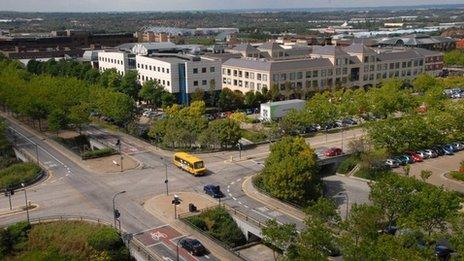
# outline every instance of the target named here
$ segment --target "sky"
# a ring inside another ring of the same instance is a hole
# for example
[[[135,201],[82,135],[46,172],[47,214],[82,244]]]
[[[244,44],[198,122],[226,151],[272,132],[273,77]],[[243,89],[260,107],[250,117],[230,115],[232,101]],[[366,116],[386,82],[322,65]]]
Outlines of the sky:
[[[45,12],[96,12],[119,11],[172,11],[179,10],[183,11],[194,10],[216,10],[239,9],[253,9],[308,8],[370,7],[412,5],[443,4],[463,4],[462,0],[458,1],[454,0],[424,0],[420,1],[416,0],[355,0],[0,0],[0,11],[22,11]]]

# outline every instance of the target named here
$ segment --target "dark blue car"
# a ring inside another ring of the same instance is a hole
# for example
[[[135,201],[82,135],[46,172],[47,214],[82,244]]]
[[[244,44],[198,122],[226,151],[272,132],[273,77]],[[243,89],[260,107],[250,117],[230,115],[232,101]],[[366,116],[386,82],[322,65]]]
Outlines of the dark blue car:
[[[221,186],[214,185],[208,184],[210,185],[205,185],[203,189],[205,193],[209,195],[214,198],[220,198],[224,197],[224,194],[221,192],[220,187]]]

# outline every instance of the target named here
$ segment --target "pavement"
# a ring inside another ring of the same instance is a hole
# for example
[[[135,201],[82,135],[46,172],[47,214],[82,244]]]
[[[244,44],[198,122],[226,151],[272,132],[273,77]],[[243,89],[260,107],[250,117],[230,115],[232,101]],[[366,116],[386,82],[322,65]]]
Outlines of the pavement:
[[[464,194],[464,182],[462,182],[452,179],[446,177],[445,174],[453,170],[459,169],[460,162],[464,161],[464,151],[461,151],[451,156],[443,156],[432,159],[427,159],[422,162],[415,163],[410,165],[410,175],[415,177],[421,180],[420,174],[422,170],[428,170],[432,171],[432,176],[425,181],[438,186],[442,186],[446,189],[460,192]],[[403,175],[404,171],[400,168],[396,168],[394,172],[402,173]]]
[[[91,126],[85,131],[89,134],[95,135],[113,145],[120,138],[122,151],[144,165],[141,167],[121,172],[115,172],[110,175],[101,175],[101,171],[95,171],[84,164],[80,158],[53,140],[7,116],[7,124],[18,133],[18,145],[34,154],[35,146],[30,142],[37,143],[40,162],[52,173],[49,178],[28,190],[29,200],[41,206],[31,214],[31,218],[65,215],[80,215],[112,221],[112,198],[115,193],[124,190],[128,192],[117,197],[115,206],[121,211],[121,222],[124,230],[135,234],[168,224],[185,234],[189,231],[182,222],[176,225],[172,222],[158,216],[154,216],[143,206],[145,202],[155,196],[164,194],[166,186],[165,180],[168,180],[169,191],[194,192],[202,193],[204,184],[219,184],[226,196],[221,202],[261,222],[274,218],[283,223],[294,223],[301,229],[304,225],[302,221],[250,197],[243,192],[242,185],[244,178],[255,174],[261,170],[269,149],[269,144],[260,145],[250,150],[242,151],[242,155],[250,158],[244,160],[229,162],[230,157],[237,156],[239,151],[226,151],[203,154],[199,154],[210,171],[208,175],[195,177],[175,167],[171,162],[172,152],[159,149],[146,142],[126,134],[107,130]],[[343,140],[340,133],[320,135],[306,139],[313,147],[334,146],[341,147],[342,139],[345,145],[352,139],[362,135],[362,129],[353,129],[344,132]],[[24,219],[26,214],[19,214],[0,218],[0,224],[6,224]],[[218,257],[231,254],[218,246],[213,246],[210,250]],[[20,205],[23,199],[16,194],[12,199],[13,205]],[[8,206],[7,198],[0,198],[0,205]]]

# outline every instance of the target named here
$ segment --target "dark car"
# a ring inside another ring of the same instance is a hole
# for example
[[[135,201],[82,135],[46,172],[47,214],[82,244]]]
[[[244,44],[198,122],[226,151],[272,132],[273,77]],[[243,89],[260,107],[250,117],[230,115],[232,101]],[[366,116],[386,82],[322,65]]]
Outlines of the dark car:
[[[441,147],[443,150],[445,155],[454,155],[454,150],[452,146],[450,145],[442,145]]]
[[[357,123],[357,121],[351,118],[346,118],[342,120],[342,123],[346,125],[356,125]]]
[[[409,160],[406,158],[401,156],[397,156],[392,158],[400,164],[398,165],[402,165],[403,166],[408,164]]]
[[[435,255],[441,260],[449,260],[451,255],[455,252],[454,251],[447,240],[446,239],[438,242],[437,243],[435,246]]]
[[[398,156],[401,157],[404,162],[405,160],[406,164],[411,164],[415,162],[412,157],[406,154]]]
[[[304,133],[312,133],[317,132],[317,128],[315,126],[311,125],[309,126],[304,127]]]
[[[220,198],[224,197],[224,194],[221,192],[220,187],[220,186],[209,184],[210,185],[205,185],[203,189],[205,193],[209,195],[214,198]]]
[[[443,148],[439,146],[434,147],[433,150],[438,154],[436,155],[441,156],[445,155],[445,152]]]
[[[201,256],[208,253],[206,249],[201,243],[201,242],[196,239],[186,238],[180,240],[180,245],[191,254],[195,256]]]

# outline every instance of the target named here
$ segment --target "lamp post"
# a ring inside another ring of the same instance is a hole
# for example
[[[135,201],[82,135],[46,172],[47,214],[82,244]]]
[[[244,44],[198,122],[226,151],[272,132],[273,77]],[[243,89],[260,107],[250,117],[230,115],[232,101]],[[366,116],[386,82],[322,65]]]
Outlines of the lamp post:
[[[113,214],[114,222],[114,226],[116,229],[116,220],[119,219],[120,215],[120,213],[115,207],[115,200],[117,196],[121,194],[126,193],[125,189],[124,191],[122,191],[115,193],[112,199]]]
[[[182,239],[186,237],[188,237],[188,235],[183,235],[185,236],[181,236],[178,240],[176,244],[176,260],[179,261],[179,244]]]
[[[174,195],[174,200],[173,198],[172,203],[174,206],[174,216],[176,220],[177,218],[177,205],[179,205],[180,204],[182,200],[178,197],[180,196]]]
[[[30,223],[29,209],[28,202],[27,194],[25,184],[23,183],[21,183],[21,187],[22,186],[24,191],[26,208],[27,222]]]
[[[338,197],[343,197],[341,196],[345,197],[346,201],[345,217],[345,220],[348,219],[349,202],[349,197],[347,193],[345,192],[340,192],[335,196]]]
[[[166,195],[169,195],[168,182],[168,175],[167,177],[168,172],[167,170],[168,166],[163,157],[159,158],[161,159],[164,165],[165,169],[165,181],[164,181],[166,188]]]

